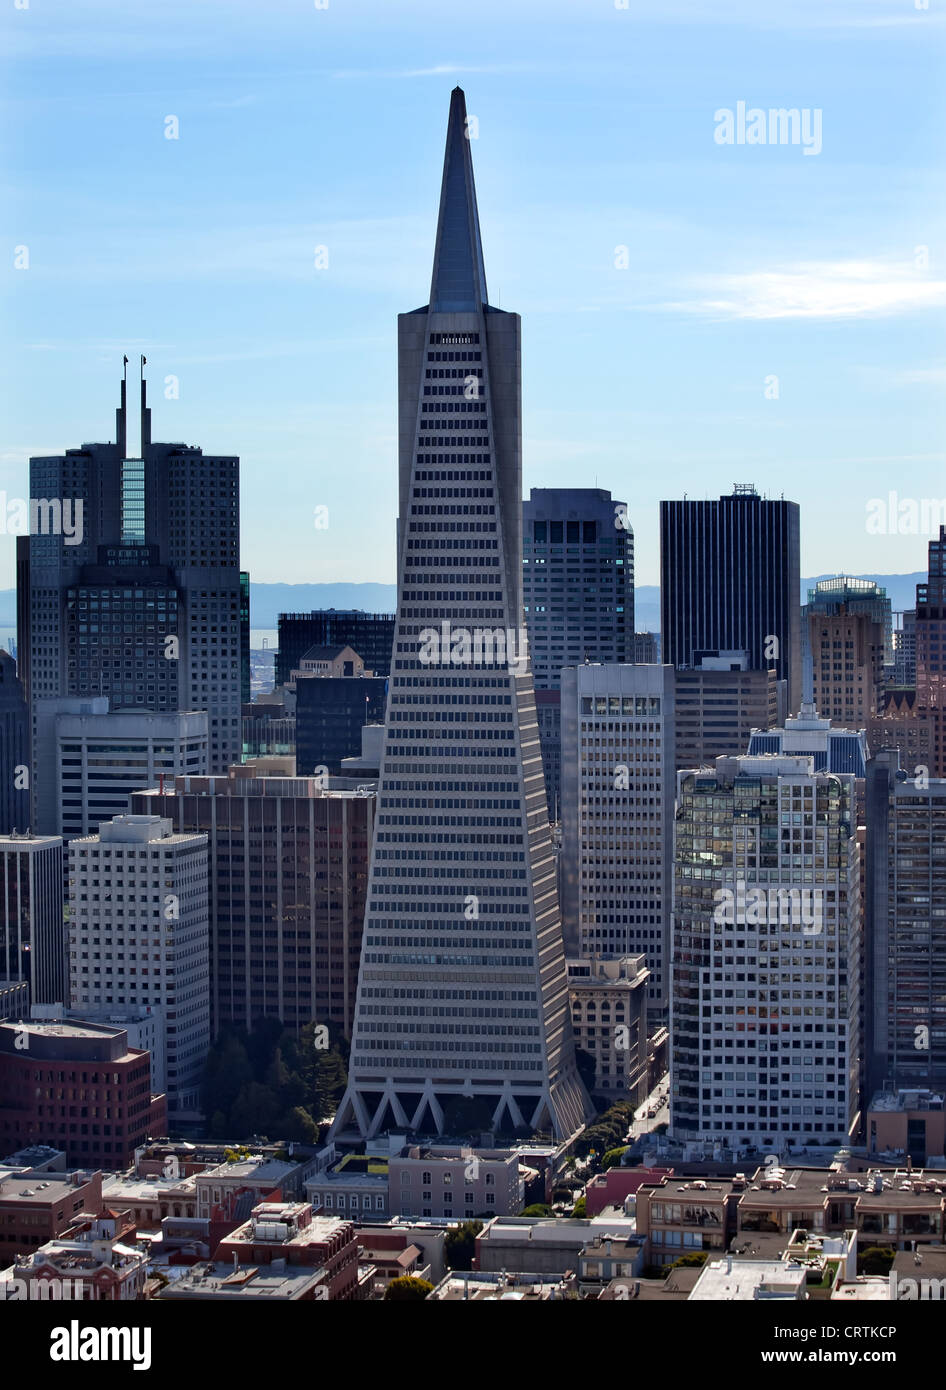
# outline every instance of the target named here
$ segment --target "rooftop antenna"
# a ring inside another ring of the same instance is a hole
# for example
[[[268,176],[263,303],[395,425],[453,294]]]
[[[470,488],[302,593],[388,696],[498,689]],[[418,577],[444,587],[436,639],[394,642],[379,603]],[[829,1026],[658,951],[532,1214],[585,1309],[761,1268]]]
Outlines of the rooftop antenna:
[[[126,456],[126,443],[127,367],[129,361],[128,356],[123,355],[123,374],[120,389],[120,404],[116,411],[116,442],[119,458],[123,460]]]

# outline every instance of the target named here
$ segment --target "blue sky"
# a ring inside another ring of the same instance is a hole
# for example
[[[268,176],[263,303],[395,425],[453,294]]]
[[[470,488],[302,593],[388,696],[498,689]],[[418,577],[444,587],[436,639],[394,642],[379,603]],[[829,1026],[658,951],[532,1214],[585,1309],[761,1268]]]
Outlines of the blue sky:
[[[243,560],[257,581],[393,580],[396,503],[396,313],[427,302],[449,89],[459,82],[480,128],[473,150],[491,301],[523,314],[524,485],[598,485],[629,503],[641,584],[658,581],[657,502],[664,496],[716,496],[742,481],[802,503],[803,572],[905,572],[925,567],[926,536],[869,533],[866,503],[894,488],[901,498],[943,498],[946,361],[946,5],[909,0],[667,0],[478,0],[472,5],[417,0],[226,0],[29,0],[29,8],[3,10],[3,316],[1,489],[24,496],[28,457],[112,436],[122,352],[147,354],[155,436],[242,456]],[[809,157],[799,145],[718,145],[714,115],[738,104],[821,110],[823,150]],[[0,588],[14,584],[13,539],[0,534]],[[30,268],[14,269],[14,247],[26,245]],[[168,376],[179,379],[179,399],[163,399]],[[328,247],[328,269],[315,269],[315,247]],[[315,507],[328,507],[329,527],[315,529]],[[165,139],[168,116],[178,118],[179,139]],[[778,377],[778,399],[765,398],[768,377]]]

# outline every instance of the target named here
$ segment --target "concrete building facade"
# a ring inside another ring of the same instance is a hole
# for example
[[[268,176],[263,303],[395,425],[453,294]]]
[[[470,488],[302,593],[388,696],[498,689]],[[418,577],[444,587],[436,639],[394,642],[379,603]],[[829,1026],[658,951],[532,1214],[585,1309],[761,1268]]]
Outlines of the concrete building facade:
[[[675,836],[673,977],[671,1012],[671,1134],[677,1139],[771,1148],[808,1143],[841,1144],[856,1133],[860,1115],[861,1043],[859,985],[862,958],[859,857],[856,836],[853,777],[815,772],[812,757],[767,756],[718,759],[715,771],[679,773]]]
[[[98,1010],[111,1006],[150,1007],[160,1011],[164,1024],[168,1106],[172,1113],[199,1111],[201,1078],[211,1042],[207,835],[174,833],[170,820],[155,816],[127,815],[102,824],[98,835],[79,838],[70,845],[70,965],[72,1008],[80,1014],[87,1008]]]
[[[319,779],[303,777],[257,777],[252,766],[231,769],[229,777],[177,778],[172,784],[133,795],[134,811],[168,816],[179,833],[205,833],[209,843],[212,1016],[214,1035],[227,1022],[249,1030],[260,1017],[280,1018],[286,1027],[298,1029],[313,1021],[336,1026],[349,1037],[353,1021],[367,888],[368,863],[375,819],[375,795],[354,790],[328,791]]]
[[[627,1099],[637,1106],[645,1100],[649,1091],[648,1080],[647,972],[644,956],[602,960],[592,958],[568,961],[569,992],[576,1045],[595,1059],[594,1093],[612,1100]]]
[[[667,1009],[674,785],[675,673],[670,666],[591,665],[566,668],[562,675],[563,725],[563,765],[562,880],[566,936],[571,957],[617,958],[643,955],[648,969],[648,1008],[656,1014]]]
[[[865,987],[869,1091],[901,1088],[941,1090],[946,1086],[946,779],[935,779],[902,771],[898,750],[880,750],[869,765],[866,792],[866,938],[868,945]]]
[[[89,699],[37,700],[34,714],[38,755],[42,769],[37,799],[38,822],[68,840],[97,833],[102,823],[128,812],[131,792],[180,775],[206,775],[209,770],[209,715],[205,712],[110,711],[108,697]]]

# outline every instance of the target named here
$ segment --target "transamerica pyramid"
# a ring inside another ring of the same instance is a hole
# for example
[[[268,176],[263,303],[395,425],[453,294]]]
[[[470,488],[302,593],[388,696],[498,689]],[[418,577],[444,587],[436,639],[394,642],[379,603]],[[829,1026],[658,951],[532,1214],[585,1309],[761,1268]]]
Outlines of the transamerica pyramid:
[[[486,1127],[542,1129],[564,1139],[579,1130],[591,1109],[575,1065],[558,897],[522,608],[520,318],[488,304],[464,93],[457,87],[451,100],[429,305],[399,316],[399,448],[398,609],[347,1092],[331,1130],[371,1136],[384,1129],[435,1135],[453,1134],[457,1115],[483,1115]]]

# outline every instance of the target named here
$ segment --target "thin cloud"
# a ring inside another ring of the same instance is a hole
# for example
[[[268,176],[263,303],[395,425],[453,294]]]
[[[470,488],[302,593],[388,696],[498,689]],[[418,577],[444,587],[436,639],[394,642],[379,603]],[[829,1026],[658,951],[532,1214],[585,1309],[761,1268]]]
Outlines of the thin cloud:
[[[533,70],[529,65],[509,64],[474,66],[447,63],[424,68],[400,70],[368,69],[349,69],[336,71],[330,75],[337,79],[410,79],[434,77],[480,75],[506,75],[516,73],[522,73]]]
[[[905,370],[896,374],[896,379],[905,384],[939,384],[946,383],[946,365],[932,368]]]
[[[946,281],[930,279],[910,265],[873,260],[850,260],[833,262],[807,262],[784,268],[704,278],[695,297],[658,306],[665,310],[701,314],[732,319],[845,319],[903,314],[946,305]]]

